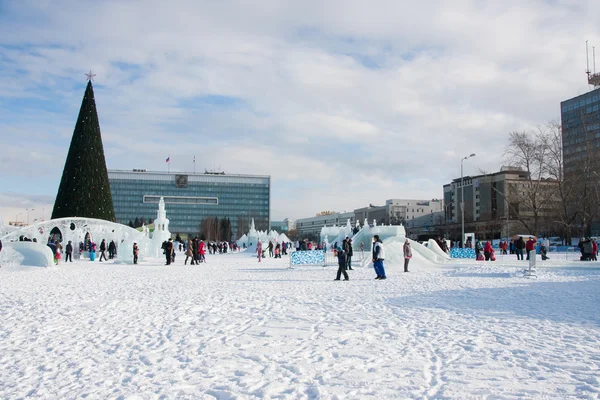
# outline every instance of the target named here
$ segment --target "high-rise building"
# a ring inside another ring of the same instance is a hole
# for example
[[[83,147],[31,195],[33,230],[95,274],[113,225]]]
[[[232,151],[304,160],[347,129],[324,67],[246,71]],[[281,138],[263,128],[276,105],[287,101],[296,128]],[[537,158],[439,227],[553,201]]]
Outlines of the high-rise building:
[[[600,87],[589,92],[561,102],[561,115],[563,147],[563,161],[566,174],[577,172],[582,161],[596,156],[600,149]]]
[[[248,231],[252,218],[258,230],[268,230],[270,225],[270,176],[237,175],[220,173],[200,173],[196,174],[175,172],[149,172],[145,170],[136,169],[126,171],[120,170],[109,170],[108,175],[117,222],[127,224],[136,220],[148,223],[154,219],[158,202],[163,197],[170,221],[170,231],[174,234],[194,235],[200,233],[200,226],[206,218],[229,218],[233,235],[238,236]]]

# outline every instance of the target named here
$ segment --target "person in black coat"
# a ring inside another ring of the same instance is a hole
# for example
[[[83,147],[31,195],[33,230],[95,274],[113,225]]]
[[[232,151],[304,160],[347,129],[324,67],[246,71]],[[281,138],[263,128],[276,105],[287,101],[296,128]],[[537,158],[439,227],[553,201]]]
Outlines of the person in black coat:
[[[99,261],[100,262],[102,262],[103,258],[106,262],[107,260],[106,253],[107,248],[105,239],[103,239],[101,243],[100,248],[101,255]]]
[[[346,270],[353,270],[351,265],[352,255],[353,257],[352,239],[351,239],[347,237],[344,243],[344,249],[346,256]]]
[[[171,238],[169,238],[165,245],[165,247],[166,265],[170,265],[173,259],[174,247],[173,243]]]
[[[72,263],[72,256],[73,248],[71,240],[70,242],[69,240],[65,248],[65,254],[66,254],[65,258],[65,262],[71,261]]]
[[[344,279],[345,281],[349,280],[349,277],[346,271],[346,255],[342,247],[338,247],[337,249],[338,265],[338,269],[337,273],[336,278],[335,280],[339,281],[341,277],[342,273],[344,275]]]
[[[113,259],[116,254],[116,245],[114,241],[112,239],[108,246],[109,258],[109,259]]]

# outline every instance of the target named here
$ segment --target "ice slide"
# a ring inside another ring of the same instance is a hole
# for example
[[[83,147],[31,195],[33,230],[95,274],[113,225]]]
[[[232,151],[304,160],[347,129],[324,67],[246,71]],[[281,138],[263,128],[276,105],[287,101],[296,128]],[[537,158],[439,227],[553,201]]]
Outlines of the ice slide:
[[[419,270],[426,269],[437,269],[446,263],[447,258],[437,254],[433,251],[415,241],[408,239],[412,249],[412,256],[409,269],[415,269]],[[392,237],[383,241],[384,248],[386,253],[386,259],[390,264],[403,265],[404,261],[404,257],[403,246],[406,240],[404,237]]]
[[[433,239],[429,239],[427,249],[431,250],[432,251],[437,255],[445,259],[445,260],[449,260],[451,259],[450,255],[446,253],[442,250],[437,242]]]
[[[0,265],[6,264],[10,264],[28,266],[49,267],[54,265],[54,256],[48,246],[33,242],[7,242],[3,244],[3,248],[0,254]]]

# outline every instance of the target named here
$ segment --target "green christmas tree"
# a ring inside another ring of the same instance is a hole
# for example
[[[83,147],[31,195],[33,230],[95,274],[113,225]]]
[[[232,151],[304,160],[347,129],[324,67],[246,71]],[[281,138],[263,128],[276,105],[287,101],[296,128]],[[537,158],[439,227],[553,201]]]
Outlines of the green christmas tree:
[[[90,73],[88,82],[76,124],[65,164],[61,181],[53,209],[52,218],[77,217],[95,218],[115,222],[115,216],[102,142],[101,134],[93,90]]]

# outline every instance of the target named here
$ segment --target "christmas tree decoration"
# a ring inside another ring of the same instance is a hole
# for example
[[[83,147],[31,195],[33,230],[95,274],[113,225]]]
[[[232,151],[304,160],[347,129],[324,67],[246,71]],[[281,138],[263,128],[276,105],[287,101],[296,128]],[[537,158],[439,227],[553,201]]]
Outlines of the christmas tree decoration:
[[[74,131],[53,210],[52,219],[71,217],[95,218],[115,222],[115,217],[99,123],[92,84],[92,80],[95,75],[89,72],[87,85]]]

